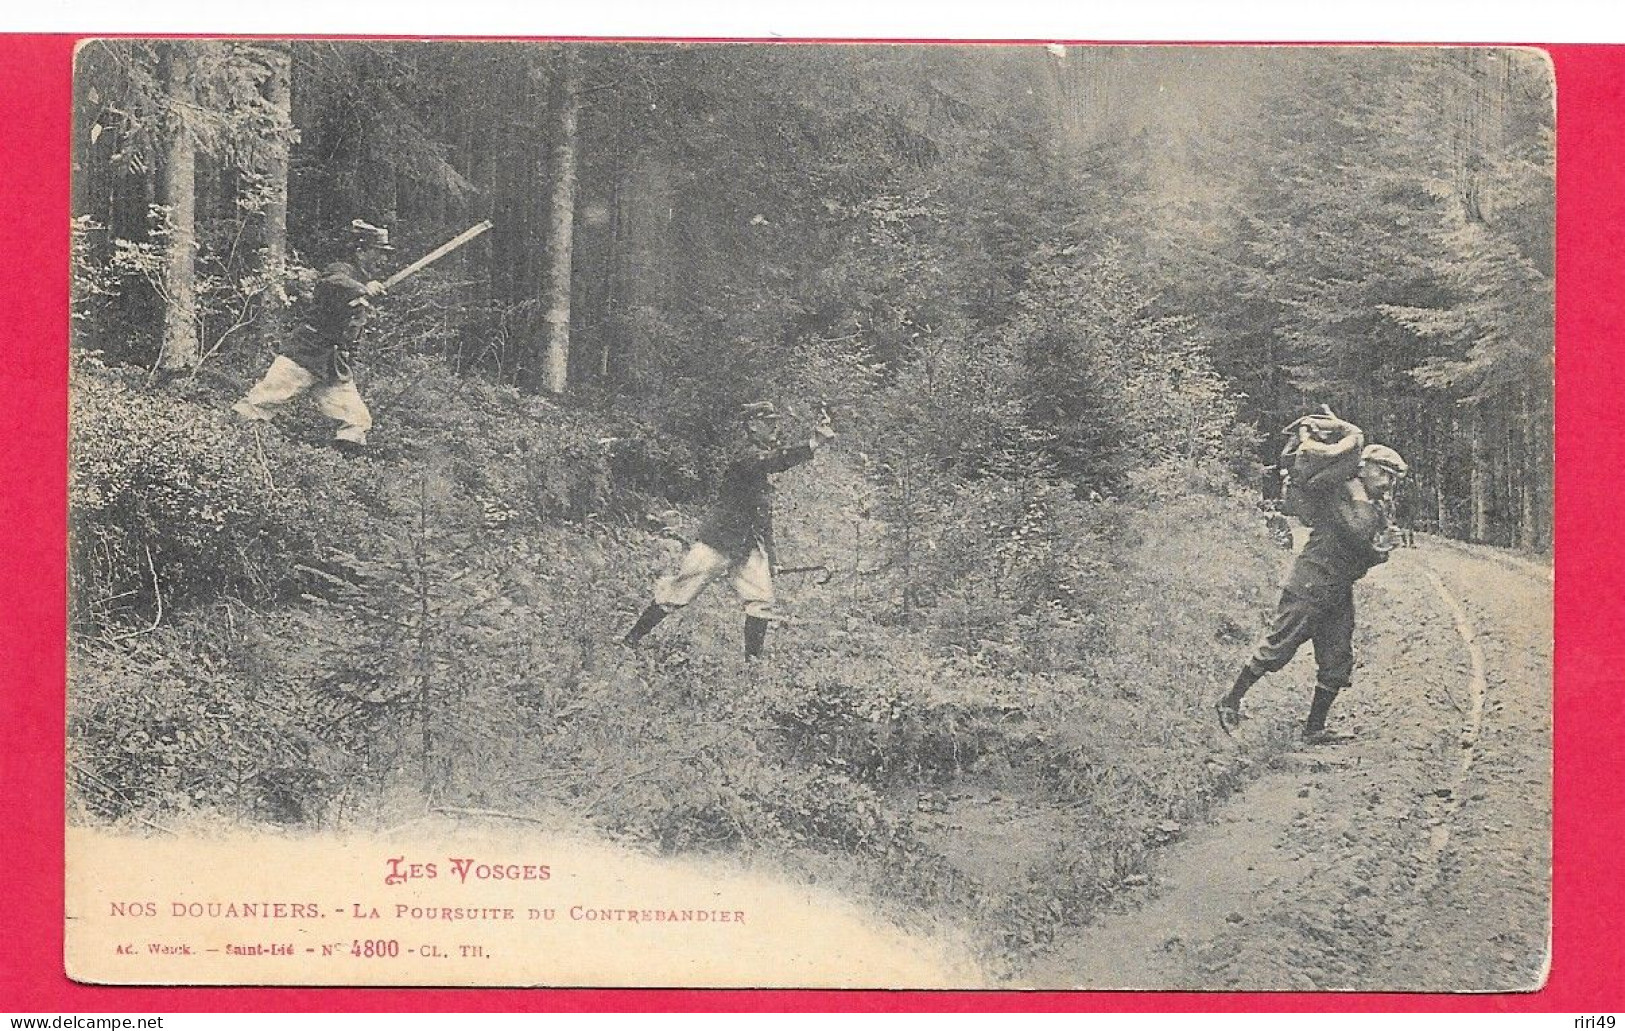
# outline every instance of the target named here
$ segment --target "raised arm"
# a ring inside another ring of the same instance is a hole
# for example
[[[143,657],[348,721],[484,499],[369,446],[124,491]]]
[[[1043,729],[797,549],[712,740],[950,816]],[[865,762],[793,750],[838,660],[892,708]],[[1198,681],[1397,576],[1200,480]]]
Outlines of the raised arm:
[[[376,280],[364,281],[358,278],[360,270],[343,261],[333,263],[325,268],[320,283],[339,290],[354,297],[376,297],[385,294],[387,290],[383,283]]]
[[[806,444],[779,449],[770,453],[762,459],[762,468],[769,473],[779,473],[811,459],[815,451],[819,449],[835,436],[829,412],[825,408]]]
[[[320,282],[355,294],[366,294],[368,290],[367,283],[358,279],[353,273],[357,271],[344,262],[334,262],[324,269]]]
[[[1294,465],[1294,475],[1306,490],[1321,491],[1339,487],[1357,474],[1360,458],[1365,442],[1363,431],[1353,424],[1330,417],[1312,416],[1299,421],[1298,430],[1301,439]]]

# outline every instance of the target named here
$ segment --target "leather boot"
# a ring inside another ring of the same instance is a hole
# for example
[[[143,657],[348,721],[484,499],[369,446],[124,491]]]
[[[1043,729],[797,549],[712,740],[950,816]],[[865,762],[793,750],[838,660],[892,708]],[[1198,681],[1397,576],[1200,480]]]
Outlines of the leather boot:
[[[634,625],[623,638],[622,643],[629,647],[634,647],[668,614],[668,610],[657,603],[651,603],[643,612]]]
[[[755,658],[761,656],[764,646],[769,620],[747,616],[745,620],[744,635],[744,652],[747,658]]]
[[[1228,735],[1232,734],[1246,717],[1241,710],[1241,702],[1247,691],[1261,678],[1260,674],[1254,673],[1248,665],[1243,665],[1230,692],[1214,703],[1214,709],[1221,729]]]
[[[1331,744],[1353,740],[1351,735],[1326,730],[1326,722],[1330,709],[1339,692],[1317,685],[1312,701],[1310,710],[1302,734],[1303,742],[1310,744]]]
[[[1248,690],[1261,679],[1261,675],[1253,672],[1249,665],[1244,665],[1240,670],[1231,689],[1223,700],[1226,705],[1233,709],[1239,709],[1243,699]]]

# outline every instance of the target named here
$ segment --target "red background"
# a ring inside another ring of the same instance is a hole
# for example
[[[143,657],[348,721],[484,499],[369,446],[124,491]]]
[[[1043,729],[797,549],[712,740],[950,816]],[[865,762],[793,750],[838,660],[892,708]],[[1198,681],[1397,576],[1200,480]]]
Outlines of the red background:
[[[0,772],[0,893],[9,898],[0,935],[0,1009],[24,1012],[671,1010],[734,1010],[1493,1011],[1609,1011],[1625,1001],[1625,927],[1620,855],[1625,846],[1625,625],[1618,477],[1625,472],[1625,436],[1612,427],[1625,384],[1618,358],[1625,254],[1625,47],[1553,46],[1558,100],[1557,442],[1554,937],[1550,982],[1539,993],[1499,995],[894,992],[112,988],[77,985],[63,975],[66,404],[71,36],[0,36],[0,168],[5,170],[0,237],[0,434],[11,472],[0,499]]]

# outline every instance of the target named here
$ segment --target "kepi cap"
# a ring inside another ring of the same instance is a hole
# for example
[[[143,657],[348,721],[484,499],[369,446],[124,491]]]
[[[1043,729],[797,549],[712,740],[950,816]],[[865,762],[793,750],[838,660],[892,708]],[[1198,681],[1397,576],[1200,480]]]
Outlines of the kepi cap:
[[[390,251],[395,250],[389,241],[389,229],[382,227],[376,226],[361,219],[355,219],[350,224],[350,232],[357,246],[368,246],[383,250]]]

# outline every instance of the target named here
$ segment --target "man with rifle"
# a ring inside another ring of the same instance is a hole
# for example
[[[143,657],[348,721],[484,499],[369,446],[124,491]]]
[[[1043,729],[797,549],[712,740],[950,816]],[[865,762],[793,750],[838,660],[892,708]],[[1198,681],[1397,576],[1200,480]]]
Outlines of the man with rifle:
[[[1243,718],[1241,706],[1244,695],[1265,674],[1283,669],[1303,643],[1313,642],[1318,682],[1301,736],[1307,744],[1326,744],[1349,740],[1351,736],[1326,729],[1330,705],[1352,680],[1354,615],[1353,586],[1371,567],[1386,560],[1395,543],[1384,503],[1408,467],[1402,457],[1388,446],[1366,445],[1360,429],[1329,414],[1305,417],[1288,429],[1295,434],[1290,474],[1299,497],[1297,513],[1312,528],[1309,539],[1293,563],[1269,631],[1240,671],[1230,692],[1214,704],[1218,720],[1226,734],[1233,732]]]
[[[654,598],[622,640],[628,646],[636,646],[668,613],[689,603],[711,583],[726,576],[744,605],[744,653],[750,659],[761,655],[770,621],[783,618],[775,611],[772,572],[775,567],[772,527],[772,487],[769,476],[810,460],[815,451],[835,435],[827,409],[806,444],[782,448],[779,420],[773,404],[764,401],[746,405],[741,410],[747,444],[743,453],[729,463],[721,479],[717,500],[705,517],[678,570],[656,582]]]
[[[370,300],[385,295],[386,287],[377,277],[377,271],[391,250],[388,230],[357,219],[350,224],[352,256],[327,265],[317,282],[309,318],[297,327],[293,339],[285,341],[267,372],[232,408],[237,415],[248,421],[270,421],[275,411],[312,388],[320,413],[339,423],[333,445],[343,451],[363,449],[373,420],[355,384],[347,352],[356,344],[371,312]]]

